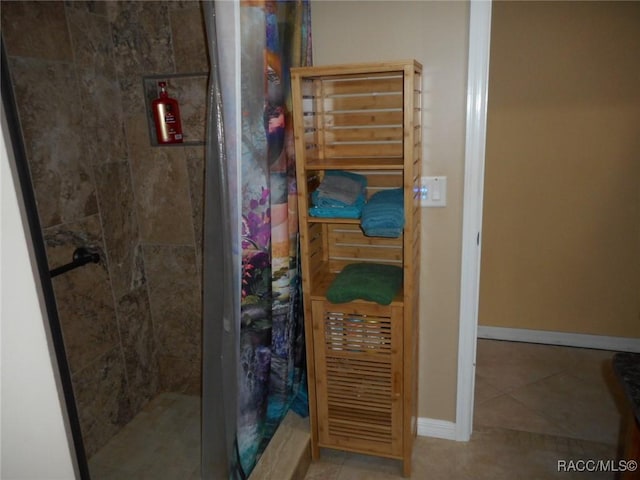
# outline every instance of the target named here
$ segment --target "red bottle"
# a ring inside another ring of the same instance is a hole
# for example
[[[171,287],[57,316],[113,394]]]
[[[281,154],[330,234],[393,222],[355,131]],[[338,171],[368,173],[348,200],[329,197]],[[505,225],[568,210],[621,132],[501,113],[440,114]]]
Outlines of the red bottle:
[[[152,105],[154,120],[156,128],[157,140],[159,144],[166,144],[183,143],[183,138],[182,129],[178,102],[174,99],[169,97],[167,91],[165,82],[158,82],[160,89],[159,98],[153,100]]]

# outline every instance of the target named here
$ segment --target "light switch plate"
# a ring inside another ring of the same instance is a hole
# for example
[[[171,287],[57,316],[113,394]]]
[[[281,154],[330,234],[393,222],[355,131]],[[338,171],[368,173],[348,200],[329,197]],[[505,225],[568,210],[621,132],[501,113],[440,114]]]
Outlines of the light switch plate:
[[[447,176],[425,176],[421,178],[420,197],[421,207],[446,207],[447,189]]]

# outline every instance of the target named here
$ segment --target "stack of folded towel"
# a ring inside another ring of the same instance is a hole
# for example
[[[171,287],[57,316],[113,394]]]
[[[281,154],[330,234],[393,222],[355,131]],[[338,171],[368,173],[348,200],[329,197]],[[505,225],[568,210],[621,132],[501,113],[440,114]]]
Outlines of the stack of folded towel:
[[[403,189],[393,189],[380,191],[371,196],[369,200],[363,208],[361,216],[361,226],[365,235],[371,236],[398,238],[402,233],[405,221],[404,214]]]
[[[366,177],[351,172],[330,170],[325,173],[325,176],[319,187],[313,193],[311,198],[313,205],[309,210],[310,215],[316,217],[360,218],[365,202]]]
[[[403,280],[403,268],[394,265],[370,263],[354,263],[346,266],[336,277],[327,290],[327,299],[332,303],[344,303],[359,299],[371,301],[384,305],[389,305],[393,300],[402,286]]]

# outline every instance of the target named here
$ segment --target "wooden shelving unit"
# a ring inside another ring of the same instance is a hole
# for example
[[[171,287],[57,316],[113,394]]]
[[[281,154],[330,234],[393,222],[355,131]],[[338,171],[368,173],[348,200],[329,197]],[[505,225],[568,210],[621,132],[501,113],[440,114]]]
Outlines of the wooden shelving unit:
[[[292,68],[292,84],[306,341],[313,459],[319,458],[320,446],[393,458],[402,461],[404,476],[410,475],[412,447],[416,433],[418,361],[418,296],[420,253],[420,232],[419,189],[422,159],[421,134],[421,64],[412,60],[406,61]],[[358,220],[337,218],[319,218],[308,215],[311,196],[328,170],[345,170],[367,176],[367,198],[382,189],[403,188],[405,225],[400,238],[365,237]],[[327,289],[337,274],[347,265],[356,262],[369,262],[396,265],[403,269],[403,288],[389,306],[361,300],[332,305],[326,298]]]

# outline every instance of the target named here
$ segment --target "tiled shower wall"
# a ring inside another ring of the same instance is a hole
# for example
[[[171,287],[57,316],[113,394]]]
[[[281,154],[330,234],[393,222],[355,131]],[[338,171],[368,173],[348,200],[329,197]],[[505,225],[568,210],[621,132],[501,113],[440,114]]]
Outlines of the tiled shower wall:
[[[90,246],[100,250],[102,261],[56,277],[53,281],[87,453],[92,455],[160,391],[185,391],[198,394],[200,389],[201,323],[201,292],[200,275],[204,146],[151,147],[142,84],[142,76],[209,71],[201,4],[193,1],[95,2],[90,1],[18,2],[2,1],[2,34],[9,58],[11,73],[50,269],[69,262],[76,246]]]

